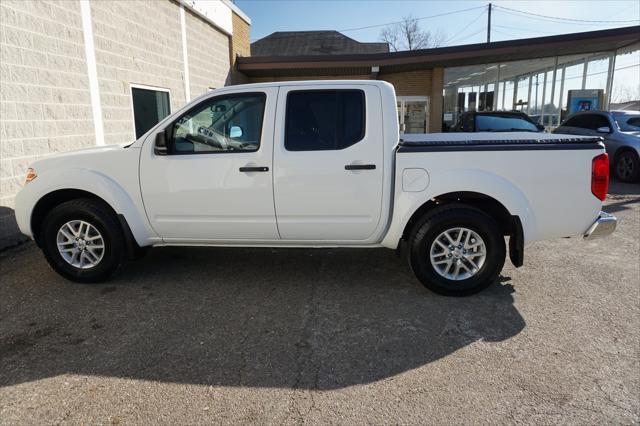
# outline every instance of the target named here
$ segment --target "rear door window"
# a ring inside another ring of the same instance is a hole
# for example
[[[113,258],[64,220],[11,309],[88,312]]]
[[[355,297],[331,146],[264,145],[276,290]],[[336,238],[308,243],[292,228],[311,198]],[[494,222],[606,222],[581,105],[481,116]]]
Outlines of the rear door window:
[[[292,151],[340,150],[356,144],[364,138],[365,130],[365,99],[364,92],[357,90],[316,90],[312,91],[293,91],[288,94],[286,109],[285,136],[285,150]]]

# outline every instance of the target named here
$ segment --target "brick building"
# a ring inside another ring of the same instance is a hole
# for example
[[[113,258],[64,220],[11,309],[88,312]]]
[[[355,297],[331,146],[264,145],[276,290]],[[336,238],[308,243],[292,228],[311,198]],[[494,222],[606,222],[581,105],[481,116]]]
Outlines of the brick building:
[[[0,124],[0,247],[10,244],[17,234],[13,214],[13,199],[22,184],[28,164],[39,157],[58,152],[98,145],[130,142],[168,114],[209,89],[246,81],[242,75],[232,71],[237,56],[249,55],[250,19],[230,1],[204,2],[200,0],[133,1],[43,0],[1,0],[0,5],[0,91],[1,95]]]

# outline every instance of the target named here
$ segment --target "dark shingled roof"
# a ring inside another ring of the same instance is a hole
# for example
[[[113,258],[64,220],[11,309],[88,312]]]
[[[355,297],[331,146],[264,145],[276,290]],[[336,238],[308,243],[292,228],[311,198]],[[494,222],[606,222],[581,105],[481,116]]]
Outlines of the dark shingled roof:
[[[389,47],[387,43],[363,43],[352,39],[336,31],[293,31],[289,32],[275,32],[251,44],[251,56],[284,56],[317,55],[360,54],[375,53],[389,53]]]

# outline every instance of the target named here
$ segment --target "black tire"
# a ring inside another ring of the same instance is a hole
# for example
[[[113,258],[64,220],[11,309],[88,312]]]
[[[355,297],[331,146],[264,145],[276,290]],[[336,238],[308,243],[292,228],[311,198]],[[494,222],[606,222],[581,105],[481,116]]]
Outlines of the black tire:
[[[55,207],[48,213],[43,222],[41,247],[50,266],[61,275],[69,280],[81,283],[96,283],[104,281],[108,278],[117,270],[121,263],[125,249],[123,233],[116,217],[110,208],[102,202],[88,198],[67,201]],[[81,220],[89,223],[99,231],[104,241],[104,253],[101,260],[94,266],[87,269],[83,269],[73,266],[64,259],[58,250],[57,243],[58,232],[63,225],[71,220]]]
[[[614,162],[614,172],[615,176],[619,181],[629,183],[640,181],[640,160],[637,154],[634,151],[626,150],[616,155]]]
[[[466,296],[479,292],[495,282],[504,265],[506,253],[504,238],[500,229],[493,219],[480,210],[463,204],[452,204],[435,208],[419,220],[413,228],[409,240],[409,260],[414,273],[424,286],[436,293],[447,296]],[[475,274],[465,279],[457,280],[448,279],[436,271],[430,260],[430,251],[435,239],[445,231],[456,227],[463,227],[477,233],[484,242],[486,249],[486,257],[484,263]]]

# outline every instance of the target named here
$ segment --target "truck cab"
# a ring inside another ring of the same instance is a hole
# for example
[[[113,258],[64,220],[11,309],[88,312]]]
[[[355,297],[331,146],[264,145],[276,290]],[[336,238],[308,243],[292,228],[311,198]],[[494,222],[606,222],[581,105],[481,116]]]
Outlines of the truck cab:
[[[397,135],[391,140],[386,140],[380,108],[382,97],[379,84],[320,84],[313,85],[279,85],[233,87],[199,102],[176,116],[149,137],[150,143],[142,143],[140,161],[140,185],[151,226],[164,243],[179,244],[197,241],[212,243],[252,241],[259,243],[273,241],[301,244],[363,244],[378,242],[387,219],[388,209],[383,209],[383,195],[389,195],[389,179],[384,189],[385,151],[389,162]],[[157,149],[157,140],[164,146],[162,152]]]

